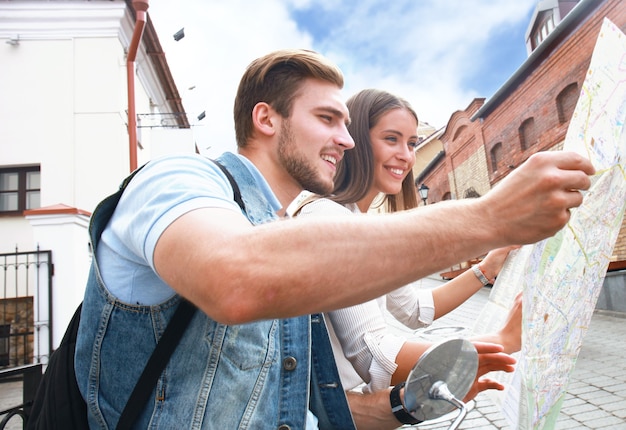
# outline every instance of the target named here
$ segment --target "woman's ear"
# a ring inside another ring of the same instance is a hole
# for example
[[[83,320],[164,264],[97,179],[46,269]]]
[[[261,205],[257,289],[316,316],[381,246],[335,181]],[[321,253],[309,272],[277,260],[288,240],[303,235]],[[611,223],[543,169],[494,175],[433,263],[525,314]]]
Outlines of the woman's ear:
[[[273,136],[276,132],[277,123],[276,118],[277,113],[274,110],[270,105],[264,102],[259,102],[254,107],[252,113],[252,119],[255,130],[265,136]]]

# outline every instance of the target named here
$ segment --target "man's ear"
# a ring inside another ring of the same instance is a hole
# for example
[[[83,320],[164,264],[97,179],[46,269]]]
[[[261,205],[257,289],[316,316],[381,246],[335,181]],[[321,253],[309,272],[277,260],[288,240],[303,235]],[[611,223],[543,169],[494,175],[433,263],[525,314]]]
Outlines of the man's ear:
[[[269,136],[273,136],[276,132],[276,128],[279,124],[276,120],[278,114],[274,110],[270,105],[264,102],[259,102],[254,107],[252,113],[252,119],[255,130],[264,135]]]

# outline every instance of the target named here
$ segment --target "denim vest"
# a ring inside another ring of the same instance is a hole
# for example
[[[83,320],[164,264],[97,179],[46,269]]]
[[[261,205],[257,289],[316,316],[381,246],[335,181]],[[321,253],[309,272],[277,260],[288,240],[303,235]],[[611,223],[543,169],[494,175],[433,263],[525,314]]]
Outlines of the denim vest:
[[[226,325],[215,322],[201,312],[196,312],[139,418],[134,428],[169,429],[304,429],[308,408],[317,416],[320,428],[354,429],[354,425],[334,361],[326,327],[321,314],[238,325]],[[79,386],[88,406],[90,429],[113,429],[140,374],[180,301],[180,297],[176,296],[158,305],[146,306],[123,303],[110,294],[102,281],[95,256],[87,283],[76,350],[76,373]],[[231,173],[239,186],[246,208],[246,217],[255,225],[275,219],[275,214],[258,189],[253,176],[237,156],[226,153],[218,159]],[[110,217],[106,208],[99,207],[92,216],[90,231],[94,254],[99,234]]]

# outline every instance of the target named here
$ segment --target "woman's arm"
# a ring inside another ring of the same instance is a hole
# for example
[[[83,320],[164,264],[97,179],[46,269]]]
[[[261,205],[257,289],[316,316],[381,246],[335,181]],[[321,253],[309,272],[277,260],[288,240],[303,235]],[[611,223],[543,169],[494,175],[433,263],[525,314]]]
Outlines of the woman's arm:
[[[472,270],[468,270],[457,277],[434,289],[422,289],[410,284],[386,294],[386,305],[389,312],[400,322],[409,328],[416,329],[432,324],[434,320],[443,316],[455,309],[483,287],[483,283],[475,275]],[[511,246],[490,251],[480,264],[480,268],[488,279],[493,281],[501,269],[510,251],[519,247]]]
[[[475,275],[472,270],[467,270],[452,280],[432,290],[435,312],[435,319],[442,317],[459,306],[483,287],[483,284]],[[519,248],[519,246],[510,246],[493,250],[489,252],[479,265],[479,268],[488,279],[493,282],[500,271],[510,251]]]

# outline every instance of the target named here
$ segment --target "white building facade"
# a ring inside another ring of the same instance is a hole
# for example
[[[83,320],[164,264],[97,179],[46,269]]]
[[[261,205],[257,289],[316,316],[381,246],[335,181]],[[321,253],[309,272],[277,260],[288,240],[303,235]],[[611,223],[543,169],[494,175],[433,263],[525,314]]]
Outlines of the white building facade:
[[[145,25],[134,63],[127,58],[139,16],[130,0],[54,1],[0,1],[0,254],[39,249],[51,249],[54,262],[52,312],[54,323],[50,342],[54,348],[58,344],[74,309],[81,299],[91,258],[86,228],[91,213],[99,201],[117,189],[120,182],[131,170],[128,111],[132,98],[138,121],[136,152],[137,166],[156,156],[169,152],[193,152],[195,148],[192,135],[182,104],[154,29],[148,15],[143,13]],[[40,298],[34,297],[35,328],[45,331],[48,325],[44,310],[36,308]],[[134,92],[129,96],[127,67],[134,67]],[[170,135],[172,145],[152,142],[163,142],[162,133]],[[21,291],[19,286],[12,296],[37,294]]]

